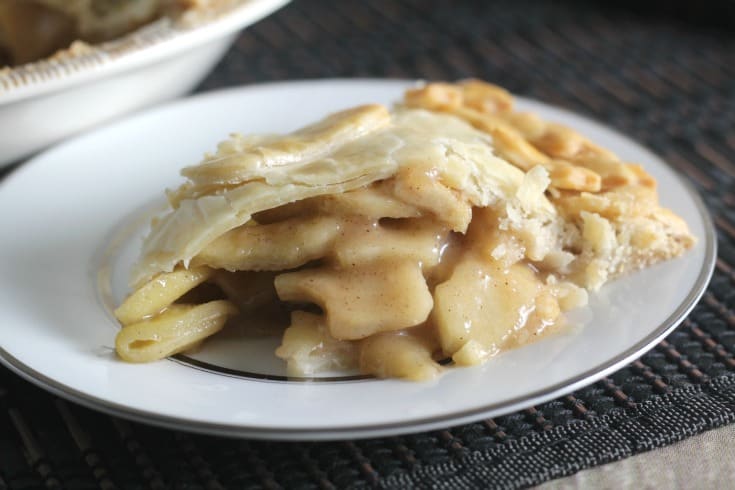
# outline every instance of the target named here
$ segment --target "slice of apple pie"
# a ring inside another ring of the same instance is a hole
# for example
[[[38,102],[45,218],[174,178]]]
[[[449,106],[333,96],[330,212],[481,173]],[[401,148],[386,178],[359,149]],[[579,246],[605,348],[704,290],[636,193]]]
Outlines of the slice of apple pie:
[[[168,195],[172,210],[153,224],[133,274],[133,292],[115,312],[123,327],[115,342],[119,357],[133,362],[154,360],[188,349],[233,321],[244,322],[257,311],[286,310],[291,318],[276,354],[287,362],[289,375],[310,376],[326,370],[354,368],[377,376],[427,380],[441,371],[440,360],[451,358],[457,365],[479,364],[498,352],[524,344],[563,324],[563,312],[586,304],[588,290],[596,289],[613,277],[681,254],[695,242],[682,220],[659,206],[653,179],[639,166],[626,163],[571,130],[513,110],[508,92],[477,80],[454,84],[430,84],[408,92],[404,102],[391,111],[381,105],[366,105],[337,113],[288,135],[232,136],[197,165],[182,170],[187,182]]]

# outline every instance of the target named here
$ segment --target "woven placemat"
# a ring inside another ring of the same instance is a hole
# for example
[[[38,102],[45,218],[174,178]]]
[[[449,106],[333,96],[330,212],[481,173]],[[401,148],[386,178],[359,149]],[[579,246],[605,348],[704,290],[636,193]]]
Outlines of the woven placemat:
[[[512,1],[489,2],[407,1],[297,1],[245,32],[200,90],[271,80],[354,76],[447,79],[475,76],[499,83],[514,92],[556,104],[601,120],[651,147],[692,180],[705,199],[715,219],[719,236],[719,257],[712,282],[699,305],[676,331],[642,358],[599,382],[563,398],[513,414],[446,430],[392,438],[326,443],[284,443],[223,439],[158,429],[114,418],[59,400],[0,368],[0,488],[133,488],[328,488],[381,486],[388,488],[524,487],[668,444],[735,420],[735,103],[735,36],[725,30],[729,22],[713,16],[710,2],[701,18],[690,5],[683,17],[680,10],[626,9],[616,3]]]

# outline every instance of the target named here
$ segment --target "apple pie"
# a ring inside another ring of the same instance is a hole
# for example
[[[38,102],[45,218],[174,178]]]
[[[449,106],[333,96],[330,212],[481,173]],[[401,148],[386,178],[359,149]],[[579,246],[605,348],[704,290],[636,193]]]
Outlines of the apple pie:
[[[561,327],[566,311],[586,305],[588,294],[613,278],[684,253],[694,242],[685,222],[658,203],[655,180],[638,165],[625,162],[573,130],[514,110],[512,96],[497,86],[474,80],[454,84],[432,83],[408,91],[393,110],[380,105],[364,105],[333,114],[316,123],[286,135],[230,136],[200,163],[182,170],[187,182],[167,194],[172,210],[154,221],[132,275],[132,293],[114,313],[123,326],[115,343],[120,358],[134,362],[155,360],[189,349],[234,321],[245,325],[249,316],[265,311],[285,312],[288,323],[275,354],[285,361],[290,376],[309,377],[324,371],[354,369],[374,376],[424,380],[435,376],[450,365],[474,365]]]
[[[203,6],[210,0],[0,0],[0,65],[16,65],[31,62],[51,55],[57,51],[66,48],[76,41],[95,43],[114,39],[162,16],[175,16],[188,9]]]

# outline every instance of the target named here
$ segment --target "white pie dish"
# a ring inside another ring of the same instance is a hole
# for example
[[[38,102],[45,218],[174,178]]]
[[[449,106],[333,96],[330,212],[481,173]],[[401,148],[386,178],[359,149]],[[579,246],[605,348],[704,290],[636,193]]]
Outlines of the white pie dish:
[[[13,371],[55,393],[91,407],[145,422],[183,429],[232,436],[305,440],[378,436],[439,428],[507,413],[555,398],[603,377],[651,348],[682,320],[704,291],[715,261],[715,239],[711,221],[700,199],[664,162],[628,138],[578,115],[522,98],[518,106],[573,127],[627,159],[641,163],[660,182],[661,201],[685,219],[699,242],[684,256],[612,282],[591,298],[589,308],[574,313],[575,328],[525,347],[503,353],[482,366],[452,370],[431,383],[349,378],[307,382],[284,380],[272,355],[257,357],[250,347],[211,341],[193,356],[141,365],[126,364],[115,357],[111,347],[117,327],[104,298],[119,303],[126,290],[126,275],[135,256],[151,201],[159,200],[163,188],[177,185],[179,167],[195,161],[231,131],[263,133],[288,131],[338,109],[366,102],[390,103],[399,99],[408,82],[361,80],[269,84],[202,95],[126,119],[72,140],[40,155],[10,176],[0,185],[0,228],[14,231],[14,240],[1,242],[0,285],[0,360]]]
[[[187,24],[159,21],[79,55],[47,60],[0,71],[0,167],[17,161],[55,142],[111,118],[185,94],[196,86],[225,54],[240,29],[257,21],[286,4],[289,0],[231,0],[215,12]]]

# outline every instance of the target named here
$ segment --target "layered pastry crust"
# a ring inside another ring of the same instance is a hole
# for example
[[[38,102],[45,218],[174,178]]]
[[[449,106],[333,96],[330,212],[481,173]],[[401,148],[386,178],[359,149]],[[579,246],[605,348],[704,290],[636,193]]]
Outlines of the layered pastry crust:
[[[539,165],[547,170],[550,180],[547,196],[562,218],[576,229],[578,234],[570,248],[576,256],[567,274],[588,288],[597,289],[610,278],[680,255],[695,243],[685,222],[669,210],[660,206],[654,178],[636,163],[623,162],[611,151],[600,147],[570,128],[543,120],[534,114],[514,111],[512,95],[501,88],[476,80],[470,80],[455,84],[433,83],[406,93],[404,105],[454,115],[492,136],[495,153],[526,172]]]
[[[286,361],[291,376],[311,376],[325,370],[354,368],[377,376],[427,380],[443,370],[438,361],[450,358],[457,365],[479,364],[500,351],[527,343],[563,324],[563,312],[586,304],[588,293],[613,277],[681,254],[694,243],[685,223],[658,204],[654,180],[639,166],[626,163],[571,130],[513,110],[512,97],[500,88],[475,80],[456,84],[430,84],[407,92],[404,102],[392,110],[376,104],[345,110],[288,135],[232,136],[198,165],[182,170],[187,182],[168,195],[172,210],[154,222],[132,276],[133,292],[115,312],[123,326],[116,343],[118,354],[127,361],[151,361],[192,347],[230,322],[246,323],[256,313],[288,318],[277,355]]]

